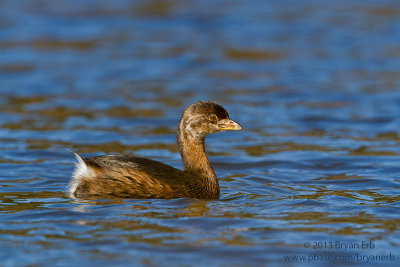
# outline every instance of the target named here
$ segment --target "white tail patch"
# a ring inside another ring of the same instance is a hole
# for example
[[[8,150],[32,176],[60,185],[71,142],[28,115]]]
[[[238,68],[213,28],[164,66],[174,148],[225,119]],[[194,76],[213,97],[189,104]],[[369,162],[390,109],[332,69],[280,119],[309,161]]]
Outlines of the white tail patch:
[[[75,164],[75,169],[72,175],[72,179],[69,185],[68,191],[68,195],[72,198],[75,198],[74,193],[77,188],[79,184],[81,179],[84,177],[90,177],[93,173],[92,169],[91,169],[86,165],[81,156],[76,153],[72,151],[68,150],[74,154],[78,162],[76,163]]]

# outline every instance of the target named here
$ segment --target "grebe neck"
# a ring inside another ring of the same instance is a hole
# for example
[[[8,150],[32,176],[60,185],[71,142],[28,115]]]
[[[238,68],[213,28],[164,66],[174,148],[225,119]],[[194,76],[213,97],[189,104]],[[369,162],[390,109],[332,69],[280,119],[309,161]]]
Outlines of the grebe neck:
[[[184,131],[179,127],[178,130],[177,141],[179,148],[184,168],[184,172],[196,176],[200,183],[206,187],[208,192],[213,195],[219,195],[219,186],[217,178],[207,157],[205,153],[205,149],[204,145],[205,137],[203,136],[194,136],[189,133]]]

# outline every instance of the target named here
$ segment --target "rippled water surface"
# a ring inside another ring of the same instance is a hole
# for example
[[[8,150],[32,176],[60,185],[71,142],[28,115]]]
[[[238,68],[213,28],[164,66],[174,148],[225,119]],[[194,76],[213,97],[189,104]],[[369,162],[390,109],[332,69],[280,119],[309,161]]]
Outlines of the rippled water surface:
[[[370,1],[343,0],[333,1],[180,1],[102,1],[0,0],[0,266],[396,266],[400,266],[400,218],[400,3],[394,0]],[[75,159],[66,148],[87,156],[108,153],[132,153],[156,159],[180,168],[182,164],[175,141],[175,129],[183,107],[197,100],[213,100],[222,103],[245,130],[208,136],[206,149],[221,184],[221,199],[210,201],[190,199],[156,200],[117,199],[107,200],[72,200],[65,195]]]

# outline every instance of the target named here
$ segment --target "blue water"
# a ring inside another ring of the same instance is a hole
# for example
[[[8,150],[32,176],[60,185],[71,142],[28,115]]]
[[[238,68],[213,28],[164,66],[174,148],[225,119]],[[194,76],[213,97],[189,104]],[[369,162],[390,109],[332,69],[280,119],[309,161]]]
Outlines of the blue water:
[[[394,0],[368,1],[347,0],[329,1],[171,1],[1,0],[0,8],[0,266],[400,266],[399,196],[400,188],[400,2]],[[159,160],[178,168],[182,166],[175,140],[175,130],[181,113],[186,106],[197,100],[214,100],[224,105],[233,119],[243,126],[244,130],[208,136],[206,149],[221,185],[221,199],[209,201],[190,199],[156,200],[115,199],[111,200],[71,200],[65,193],[73,168],[74,158],[66,148],[87,156],[114,153],[133,153]]]

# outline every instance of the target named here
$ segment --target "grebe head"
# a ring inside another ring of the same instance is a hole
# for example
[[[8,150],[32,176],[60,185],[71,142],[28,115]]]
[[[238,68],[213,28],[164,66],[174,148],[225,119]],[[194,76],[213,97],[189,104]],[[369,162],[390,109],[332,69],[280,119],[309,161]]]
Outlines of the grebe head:
[[[185,138],[194,139],[204,139],[205,136],[209,134],[227,130],[241,130],[242,128],[239,124],[229,118],[228,112],[220,105],[218,103],[206,101],[200,101],[194,103],[187,107],[183,113],[178,126],[178,134],[183,134]]]

